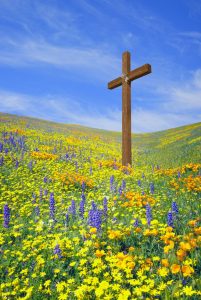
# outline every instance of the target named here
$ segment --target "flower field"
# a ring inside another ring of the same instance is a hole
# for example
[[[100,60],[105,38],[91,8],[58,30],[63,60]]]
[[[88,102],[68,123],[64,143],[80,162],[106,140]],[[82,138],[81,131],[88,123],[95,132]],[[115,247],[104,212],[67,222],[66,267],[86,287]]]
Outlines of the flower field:
[[[133,167],[121,167],[121,133],[110,132],[82,127],[77,125],[65,125],[0,113],[0,229],[0,280],[0,299],[60,299],[80,300],[101,299],[110,300],[159,299],[201,299],[201,153],[201,123],[194,124],[162,132],[133,135]]]

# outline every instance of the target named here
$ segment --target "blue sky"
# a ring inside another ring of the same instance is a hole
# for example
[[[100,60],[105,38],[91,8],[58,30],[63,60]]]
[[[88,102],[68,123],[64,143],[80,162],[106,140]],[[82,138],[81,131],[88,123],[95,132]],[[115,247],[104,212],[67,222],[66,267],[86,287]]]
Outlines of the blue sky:
[[[107,83],[121,75],[121,59],[123,51],[131,51],[131,68],[133,69],[147,63],[152,65],[152,73],[132,82],[132,132],[145,132],[156,131],[201,121],[201,1],[193,0],[162,1],[154,0],[120,0],[116,1],[108,0],[11,0],[0,0],[0,111],[22,115],[31,116],[59,122],[79,124],[86,126],[121,131],[121,106],[122,102],[121,87],[111,90],[107,90]]]

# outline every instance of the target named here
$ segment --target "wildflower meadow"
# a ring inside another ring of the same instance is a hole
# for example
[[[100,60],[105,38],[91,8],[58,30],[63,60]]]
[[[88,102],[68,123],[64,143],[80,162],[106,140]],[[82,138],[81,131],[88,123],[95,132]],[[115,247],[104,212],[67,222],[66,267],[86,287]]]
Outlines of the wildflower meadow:
[[[0,299],[34,299],[82,300],[101,299],[107,300],[162,299],[201,299],[201,207],[200,203],[201,187],[201,123],[154,133],[133,135],[132,139],[133,159],[132,166],[121,166],[121,133],[112,132],[72,125],[61,124],[6,114],[0,114],[0,238],[0,280]]]

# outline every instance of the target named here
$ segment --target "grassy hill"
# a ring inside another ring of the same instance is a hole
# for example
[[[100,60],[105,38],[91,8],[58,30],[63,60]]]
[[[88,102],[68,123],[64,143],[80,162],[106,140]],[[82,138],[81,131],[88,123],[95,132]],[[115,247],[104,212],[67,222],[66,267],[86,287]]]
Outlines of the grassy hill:
[[[201,175],[201,123],[194,124],[158,132],[132,135],[133,157],[132,167],[121,166],[121,133],[89,128],[71,124],[62,124],[31,118],[0,113],[0,250],[1,254],[0,273],[0,291],[2,299],[60,299],[78,300],[109,299],[113,300],[152,299],[199,299],[201,295],[201,237]]]
[[[193,124],[153,133],[137,134],[132,134],[133,164],[138,163],[138,165],[148,164],[146,163],[159,164],[168,167],[178,166],[184,163],[191,162],[200,162],[201,140],[201,122]],[[28,130],[37,130],[42,133],[44,132],[49,134],[53,133],[65,136],[76,136],[78,139],[83,140],[89,139],[94,137],[99,139],[102,143],[114,143],[113,147],[118,153],[118,159],[120,159],[121,143],[121,133],[91,128],[73,124],[62,124],[29,117],[20,117],[15,115],[0,113],[0,120],[3,125],[5,121],[8,127],[9,128],[22,128]]]

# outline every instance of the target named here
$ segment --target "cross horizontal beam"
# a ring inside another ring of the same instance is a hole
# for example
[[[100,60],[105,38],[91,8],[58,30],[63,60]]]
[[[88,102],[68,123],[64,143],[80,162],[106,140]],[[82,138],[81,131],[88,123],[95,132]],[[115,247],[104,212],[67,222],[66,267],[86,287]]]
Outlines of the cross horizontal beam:
[[[144,76],[150,73],[151,73],[151,66],[150,64],[146,64],[142,66],[138,68],[136,68],[135,70],[128,72],[130,73],[125,75],[128,77],[128,81],[130,82],[134,80]],[[113,80],[108,83],[108,89],[113,89],[117,87],[122,85],[122,77],[119,77]]]

